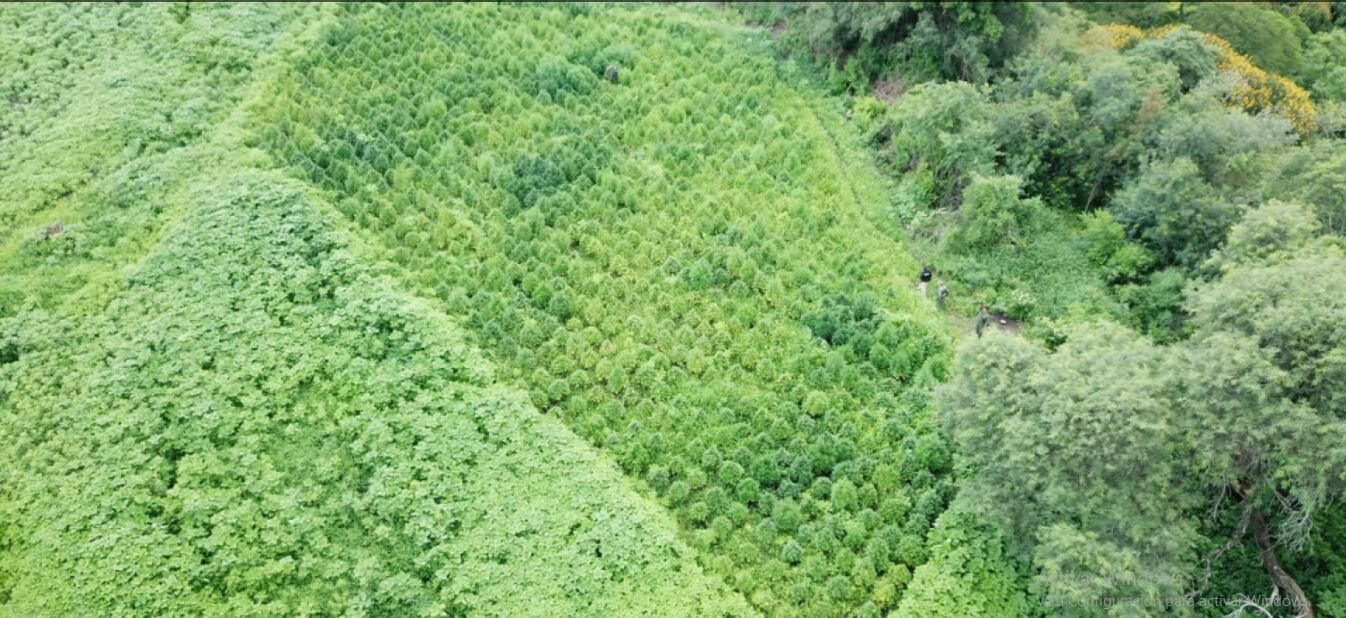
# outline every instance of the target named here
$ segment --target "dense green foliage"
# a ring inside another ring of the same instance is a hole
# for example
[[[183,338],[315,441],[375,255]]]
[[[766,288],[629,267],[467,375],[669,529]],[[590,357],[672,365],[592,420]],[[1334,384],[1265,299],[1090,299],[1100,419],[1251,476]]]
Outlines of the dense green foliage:
[[[1028,565],[1043,612],[1052,615],[1155,615],[1160,609],[1100,606],[1100,601],[1147,600],[1154,603],[1219,598],[1226,604],[1176,609],[1217,616],[1238,609],[1238,595],[1261,596],[1269,585],[1295,603],[1314,602],[1319,615],[1339,615],[1342,596],[1339,541],[1315,529],[1339,527],[1343,469],[1340,363],[1343,231],[1339,67],[1346,66],[1343,32],[1329,3],[1080,3],[1102,28],[1071,8],[1053,4],[1027,11],[1034,39],[988,74],[957,82],[911,84],[895,101],[881,85],[850,100],[851,117],[869,137],[879,163],[897,182],[894,213],[915,249],[952,288],[951,309],[967,315],[981,302],[1027,323],[1029,340],[993,336],[963,350],[936,406],[955,442],[960,506],[996,524],[1014,562]],[[957,609],[935,590],[1014,582],[1003,566],[971,571],[932,543],[930,562],[921,567],[902,608],[911,615],[988,613],[977,597]],[[844,49],[819,49],[785,36],[782,45],[849,60]],[[1260,553],[1278,561],[1297,581],[1264,567]],[[812,13],[844,26],[848,15],[837,9]],[[966,545],[999,543],[990,532]],[[1308,94],[1277,73],[1302,81]]]
[[[313,10],[300,7],[217,6],[184,12],[138,10],[130,6],[102,7],[76,5],[63,9],[37,5],[13,5],[0,12],[0,27],[7,41],[0,48],[0,89],[8,103],[0,107],[0,243],[0,317],[15,311],[23,296],[56,297],[84,285],[91,273],[91,265],[135,258],[154,242],[163,206],[156,210],[123,207],[146,196],[127,194],[102,196],[112,208],[71,208],[102,185],[125,186],[108,176],[157,173],[173,164],[159,155],[198,140],[236,106],[262,57],[286,31],[300,28],[299,17],[313,18]],[[59,238],[48,241],[48,228],[59,223],[63,229]]]
[[[1231,75],[1220,69],[1221,52],[1185,28],[1121,48],[1099,43],[1088,23],[1066,13],[1042,16],[1044,31],[1028,52],[1011,61],[992,88],[960,83],[918,85],[887,109],[856,103],[857,118],[876,144],[881,162],[900,178],[898,214],[922,241],[922,250],[952,278],[956,295],[988,302],[1018,319],[1061,320],[1071,315],[1109,315],[1167,342],[1185,335],[1179,293],[1184,278],[1212,276],[1204,261],[1222,243],[1229,228],[1251,207],[1271,198],[1295,199],[1314,206],[1325,229],[1340,230],[1343,219],[1335,139],[1300,144],[1289,120],[1272,113],[1251,114],[1225,104],[1232,91]],[[1019,178],[1019,196],[1001,189],[993,199],[982,188],[991,177]]]
[[[1346,67],[1341,60],[1346,57],[1346,29],[1333,29],[1311,35],[1305,43],[1302,68],[1297,76],[1305,86],[1309,87],[1319,98],[1338,101],[1346,101]]]
[[[790,46],[799,48],[828,66],[831,85],[864,93],[873,80],[920,80],[936,78],[984,81],[1031,37],[1030,5],[1010,3],[944,2],[831,2],[827,3],[785,2],[777,3],[741,3],[741,8],[752,21],[780,28]]]
[[[1346,31],[1341,30],[1346,21],[1346,5],[1335,2],[1080,2],[1072,4],[1082,9],[1096,22],[1106,24],[1126,24],[1145,29],[1181,24],[1222,37],[1237,51],[1248,56],[1262,68],[1291,77],[1310,90],[1317,101],[1346,101]]]
[[[340,215],[303,185],[266,169],[266,159],[239,144],[243,77],[211,78],[213,67],[185,66],[170,90],[156,92],[153,72],[121,75],[140,51],[114,27],[82,29],[67,20],[91,17],[120,22],[152,51],[184,32],[221,41],[237,40],[265,26],[279,29],[273,39],[297,50],[331,23],[325,9],[283,19],[286,7],[194,7],[183,20],[174,6],[96,10],[55,5],[6,12],[16,32],[36,38],[58,26],[83,43],[51,59],[59,65],[87,52],[99,61],[71,83],[15,78],[34,95],[21,120],[90,146],[63,159],[48,141],[3,140],[8,182],[29,192],[10,193],[7,214],[28,224],[10,232],[3,245],[4,311],[0,313],[0,614],[20,616],[111,615],[565,615],[633,612],[681,615],[746,615],[745,600],[702,571],[662,508],[635,493],[613,465],[553,418],[537,413],[525,393],[503,382],[441,305],[414,298],[365,265],[368,249],[333,226]],[[171,134],[160,124],[84,125],[67,102],[91,95],[90,109],[114,109],[124,92],[85,90],[86,83],[139,83],[154,106],[210,106],[202,131]],[[48,178],[22,170],[47,156],[51,170],[76,170],[95,161],[101,171],[38,190]],[[252,98],[271,90],[274,66],[253,75]],[[290,52],[258,49],[282,67]],[[269,65],[256,55],[246,66]]]
[[[463,315],[484,346],[541,406],[614,456],[629,475],[643,479],[678,516],[710,567],[768,612],[828,615],[897,597],[874,598],[925,559],[925,534],[953,488],[937,476],[947,470],[948,454],[914,385],[943,376],[945,342],[936,327],[924,321],[904,280],[917,266],[866,219],[881,187],[871,171],[840,171],[824,118],[837,113],[801,97],[750,39],[696,27],[696,17],[672,12],[471,7],[451,12],[411,6],[348,9],[264,114],[261,144],[330,193],[352,224],[378,238],[409,279]],[[620,66],[618,83],[599,80],[604,65]]]
[[[1096,615],[1088,599],[1147,598],[1157,602],[1214,589],[1229,594],[1228,581],[1200,579],[1204,532],[1213,542],[1274,534],[1283,559],[1296,559],[1295,552],[1335,552],[1337,539],[1314,533],[1314,521],[1338,517],[1333,508],[1346,489],[1346,418],[1342,418],[1341,384],[1346,381],[1346,258],[1340,248],[1315,236],[1315,224],[1306,212],[1275,203],[1254,212],[1236,228],[1228,250],[1221,255],[1223,276],[1188,294],[1194,336],[1181,344],[1162,349],[1108,323],[1078,328],[1053,354],[1020,339],[992,337],[962,351],[957,377],[941,391],[940,408],[960,449],[960,461],[974,473],[959,495],[1000,520],[1037,567],[1039,583],[1064,615]],[[1303,580],[1324,585],[1310,588],[1311,598],[1340,596],[1340,574],[1298,559]],[[1237,521],[1203,514],[1218,513],[1225,502]]]
[[[939,518],[929,536],[930,560],[916,569],[907,593],[894,616],[905,618],[1009,618],[1032,615],[1018,574],[1012,570],[1011,561],[1006,559],[998,533],[991,527],[968,514],[952,508]]]
[[[1076,332],[1053,355],[1020,338],[987,337],[961,355],[958,375],[942,393],[939,407],[960,449],[960,461],[977,472],[959,495],[998,518],[1022,555],[1031,556],[1052,605],[1055,599],[1067,610],[1092,598],[1170,598],[1182,595],[1183,561],[1194,542],[1195,526],[1183,516],[1182,494],[1173,490],[1177,449],[1168,436],[1176,412],[1162,396],[1164,387],[1158,349],[1119,328],[1100,326]]]
[[[1237,50],[1250,56],[1260,67],[1286,75],[1296,75],[1303,70],[1303,43],[1310,33],[1308,28],[1303,22],[1284,15],[1273,9],[1253,3],[1227,2],[1193,3],[1192,7],[1184,12],[1183,22],[1200,31],[1215,34],[1230,42]]]
[[[5,507],[4,600],[15,615],[333,615],[356,611],[369,616],[472,614],[521,615],[644,610],[697,615],[746,611],[697,570],[656,510],[626,489],[618,475],[551,419],[539,416],[522,393],[495,383],[491,366],[464,344],[455,327],[430,306],[398,294],[354,264],[343,239],[328,230],[303,188],[264,173],[234,170],[194,180],[176,201],[186,212],[164,242],[137,264],[98,314],[65,316],[26,313],[5,322],[3,336],[12,353],[2,373]]]
[[[31,5],[0,8],[0,15],[0,485],[0,615],[349,615],[1223,616],[1235,611],[1346,617],[1346,132],[1346,37],[1340,3],[1011,4],[907,2],[699,5]],[[952,294],[937,304],[915,293],[922,263]],[[1008,318],[972,340],[970,316],[983,302]],[[1291,604],[1256,602],[1268,589]]]

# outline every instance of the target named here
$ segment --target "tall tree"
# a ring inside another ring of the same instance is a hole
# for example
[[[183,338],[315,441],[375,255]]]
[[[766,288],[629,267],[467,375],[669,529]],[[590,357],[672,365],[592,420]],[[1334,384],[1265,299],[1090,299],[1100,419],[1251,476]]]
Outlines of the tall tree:
[[[1205,591],[1211,572],[1194,548],[1196,519],[1231,508],[1239,515],[1217,553],[1250,541],[1276,592],[1292,602],[1300,616],[1313,616],[1313,600],[1281,562],[1281,555],[1310,547],[1315,517],[1346,492],[1346,312],[1346,256],[1332,241],[1314,235],[1317,223],[1304,207],[1274,202],[1250,212],[1213,263],[1223,276],[1189,292],[1187,305],[1194,331],[1190,340],[1162,349],[1119,327],[1103,324],[1072,333],[1054,354],[1017,338],[987,337],[962,350],[953,380],[939,391],[940,412],[960,450],[960,464],[971,480],[961,496],[1000,523],[1023,557],[1031,556],[1038,578],[1058,615],[1113,615],[1103,600],[1192,598]]]
[[[961,462],[972,477],[960,497],[1001,524],[1019,556],[1031,558],[1054,614],[1070,616],[1109,615],[1109,602],[1131,599],[1157,601],[1182,594],[1187,560],[1196,537],[1194,519],[1186,515],[1190,497],[1177,489],[1181,481],[1172,407],[1165,400],[1161,350],[1120,326],[1101,324],[1073,331],[1068,341],[1053,354],[1019,338],[990,336],[963,349],[955,378],[938,392],[941,412],[963,458]]]
[[[1193,292],[1188,303],[1195,331],[1192,340],[1174,355],[1174,406],[1184,410],[1196,479],[1211,502],[1232,501],[1241,513],[1230,540],[1239,540],[1250,531],[1264,566],[1276,589],[1290,598],[1303,616],[1314,615],[1310,597],[1280,563],[1277,550],[1299,551],[1309,545],[1316,515],[1346,492],[1346,330],[1346,258],[1339,249],[1304,232],[1313,229],[1311,215],[1302,209],[1275,202],[1251,213],[1243,225],[1237,226],[1223,255],[1224,277]]]

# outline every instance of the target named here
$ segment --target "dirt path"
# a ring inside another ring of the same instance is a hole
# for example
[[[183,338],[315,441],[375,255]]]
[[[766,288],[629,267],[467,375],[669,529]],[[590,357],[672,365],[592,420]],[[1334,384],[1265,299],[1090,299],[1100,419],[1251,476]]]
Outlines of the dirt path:
[[[1000,330],[1014,334],[1020,334],[1020,323],[1016,320],[1006,315],[999,313],[990,313],[991,321],[989,326],[994,326]]]

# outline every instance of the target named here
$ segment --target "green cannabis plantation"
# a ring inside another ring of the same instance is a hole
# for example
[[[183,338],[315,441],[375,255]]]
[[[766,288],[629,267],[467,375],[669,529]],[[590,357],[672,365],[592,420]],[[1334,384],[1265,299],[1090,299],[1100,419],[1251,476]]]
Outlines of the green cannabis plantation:
[[[1339,3],[1161,4],[787,3],[753,4],[31,4],[0,8],[0,616],[1273,616],[1346,617],[1346,63],[1346,6]],[[938,280],[917,289],[923,267]]]

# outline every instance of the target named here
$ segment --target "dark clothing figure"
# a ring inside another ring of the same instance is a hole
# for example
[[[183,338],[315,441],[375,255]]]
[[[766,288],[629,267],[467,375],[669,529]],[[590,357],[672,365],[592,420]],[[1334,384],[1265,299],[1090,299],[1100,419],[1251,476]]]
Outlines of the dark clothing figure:
[[[978,338],[982,336],[983,331],[985,327],[990,320],[990,316],[985,307],[981,307],[978,314],[975,325],[975,331]]]
[[[606,69],[604,75],[605,79],[614,84],[618,82],[619,70],[615,65],[609,65]]]
[[[928,266],[925,266],[919,276],[918,290],[922,297],[926,297],[927,293],[927,287],[932,278],[933,274],[931,270]]]
[[[936,292],[936,297],[937,307],[942,310],[949,293],[948,289],[943,281],[939,281]]]

